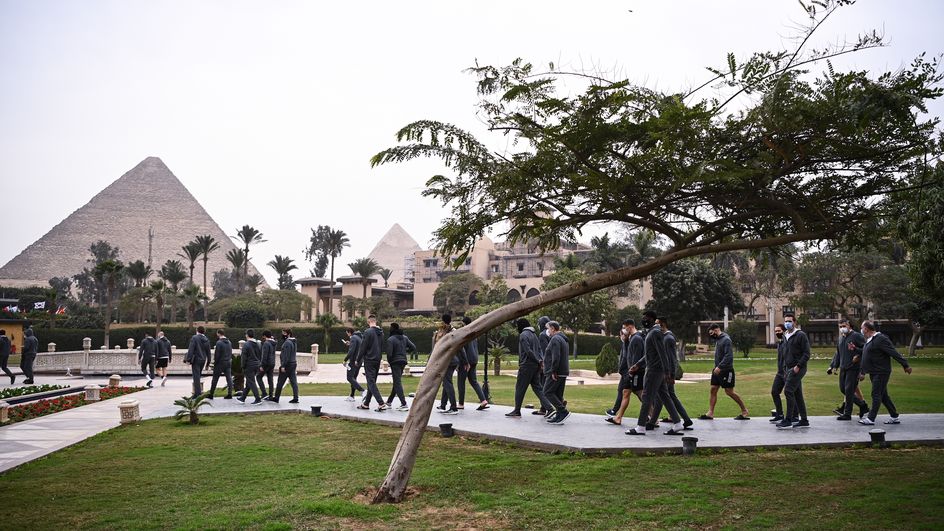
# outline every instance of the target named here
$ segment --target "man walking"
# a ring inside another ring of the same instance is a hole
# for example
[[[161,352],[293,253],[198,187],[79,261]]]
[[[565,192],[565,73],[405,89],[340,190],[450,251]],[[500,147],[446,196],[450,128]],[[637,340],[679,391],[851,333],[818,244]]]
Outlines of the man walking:
[[[899,414],[887,391],[891,373],[891,359],[894,358],[903,368],[906,374],[911,374],[912,370],[905,358],[896,350],[888,336],[877,331],[876,325],[871,321],[863,321],[861,330],[866,340],[863,350],[859,378],[860,382],[868,374],[872,384],[872,406],[868,415],[858,421],[864,425],[874,425],[880,406],[883,404],[891,417],[884,424],[900,424]]]
[[[836,420],[850,422],[853,403],[859,407],[859,419],[863,418],[869,411],[869,407],[858,391],[861,356],[865,343],[865,338],[860,332],[852,330],[848,319],[840,319],[840,339],[837,347],[837,351],[826,373],[831,374],[835,369],[839,369],[839,384],[844,396],[843,408]]]
[[[202,394],[202,374],[205,365],[209,366],[210,347],[209,340],[205,335],[205,328],[202,326],[198,326],[197,333],[192,336],[188,346],[188,351],[184,359],[184,363],[191,364],[193,392],[192,398],[196,398]]]
[[[377,324],[377,318],[371,314],[368,318],[368,327],[363,333],[363,339],[360,344],[356,362],[364,367],[367,383],[367,394],[362,403],[358,405],[358,409],[369,409],[371,398],[376,399],[378,406],[375,411],[381,412],[387,409],[386,405],[377,385],[377,381],[382,357],[383,332]]]
[[[526,318],[520,318],[515,322],[519,333],[518,351],[519,355],[518,371],[515,388],[514,409],[504,416],[511,417],[521,417],[521,407],[529,385],[541,404],[541,410],[532,413],[546,415],[552,409],[545,396],[541,385],[540,368],[542,356],[540,352],[540,339]]]
[[[8,360],[12,350],[12,344],[10,340],[6,335],[5,330],[0,329],[0,368],[11,380],[11,385],[15,384],[15,376],[8,367]]]
[[[666,355],[669,363],[668,372],[672,377],[667,380],[668,393],[671,398],[683,421],[683,428],[691,431],[693,422],[676,394],[674,385],[675,381],[675,377],[678,373],[679,362],[677,354],[677,340],[673,333],[670,329],[666,318],[661,317],[656,320],[663,331]],[[650,425],[661,415],[661,410],[663,406],[660,402],[655,408]],[[663,419],[667,421],[670,419]]]
[[[455,388],[452,381],[453,375],[458,368],[462,367],[468,370],[468,365],[462,347],[456,351],[451,360],[443,377],[441,403],[437,410],[442,413],[452,415],[457,414],[459,412]],[[448,314],[444,314],[440,326],[434,334],[432,345],[435,347],[436,343],[446,335],[454,330],[451,324],[452,315]]]
[[[214,399],[214,395],[218,381],[221,375],[225,377],[227,392],[223,399],[232,399],[233,388],[232,367],[232,345],[229,339],[225,335],[223,329],[218,329],[216,333],[217,337],[217,341],[214,348],[213,372],[211,381],[211,385],[207,399]]]
[[[656,323],[657,315],[650,310],[644,313],[642,325],[649,329],[644,342],[644,355],[646,366],[646,373],[644,378],[640,412],[636,427],[626,431],[626,435],[646,435],[647,425],[650,421],[650,413],[655,400],[660,399],[664,404],[672,422],[672,428],[665,432],[666,435],[680,435],[684,432],[680,417],[674,403],[668,393],[667,385],[670,379],[674,381],[674,376],[667,372],[669,364],[665,350],[664,337],[660,326]],[[639,367],[631,367],[631,372],[637,372]]]
[[[713,323],[709,328],[709,336],[715,339],[715,349],[714,362],[715,366],[712,371],[710,392],[709,411],[698,418],[702,420],[713,420],[717,401],[719,388],[723,388],[726,394],[736,402],[740,408],[741,412],[734,420],[750,420],[748,409],[741,398],[735,391],[735,373],[733,365],[733,351],[732,342],[728,334],[722,331],[719,324]]]
[[[254,337],[254,329],[247,329],[245,333],[245,339],[241,351],[241,361],[245,377],[245,386],[241,394],[237,399],[239,402],[244,404],[248,396],[250,389],[254,397],[254,401],[250,405],[257,405],[262,403],[257,385],[257,380],[254,376],[260,371],[261,367],[262,350],[260,344]]]
[[[778,429],[799,428],[809,428],[809,424],[802,387],[802,379],[807,371],[807,364],[811,356],[809,339],[803,331],[798,329],[794,314],[787,314],[784,318],[785,335],[784,344],[784,359],[785,375],[784,392],[787,403],[787,412],[786,417],[776,425]],[[799,420],[793,421],[797,416]]]
[[[348,351],[342,363],[346,369],[346,376],[347,380],[350,385],[350,394],[346,401],[354,401],[355,392],[359,393],[362,399],[366,397],[366,391],[357,381],[357,377],[361,367],[358,361],[358,354],[363,335],[361,331],[356,331],[351,327],[346,328]]]
[[[287,378],[290,383],[293,393],[293,399],[288,403],[295,404],[299,403],[299,393],[297,379],[297,342],[290,328],[282,329],[282,347],[280,353],[280,363],[278,381],[274,398],[270,399],[273,403],[278,403]]]
[[[408,353],[411,354],[417,350],[415,344],[404,334],[398,323],[392,323],[390,327],[390,335],[387,341],[387,360],[391,370],[393,385],[391,392],[386,402],[387,408],[392,407],[393,398],[398,397],[400,404],[397,408],[397,411],[408,411],[408,408],[402,383],[402,376],[405,368],[408,362],[407,357]]]
[[[274,396],[273,374],[275,366],[276,346],[276,342],[272,337],[272,333],[268,330],[263,331],[263,340],[261,345],[262,355],[260,371],[257,375],[257,382],[261,392],[262,400],[269,400]],[[268,383],[268,391],[265,384],[267,379]]]
[[[634,319],[627,319],[622,322],[621,335],[622,339],[618,367],[618,372],[621,378],[617,388],[620,400],[619,405],[612,410],[613,414],[605,418],[606,422],[616,425],[621,425],[625,412],[629,406],[632,394],[636,395],[641,401],[642,383],[645,372],[644,349],[644,340],[642,334],[637,330]],[[632,367],[636,367],[635,372],[630,372]]]
[[[547,330],[550,338],[544,358],[544,381],[543,392],[554,414],[548,419],[548,423],[558,425],[562,424],[571,414],[566,408],[561,398],[569,371],[569,345],[564,335],[560,333],[560,323],[551,320],[547,325]]]
[[[145,332],[145,336],[140,345],[138,351],[138,360],[142,372],[146,378],[146,387],[153,387],[153,380],[155,376],[155,368],[158,346],[156,341],[149,332]]]
[[[769,422],[778,423],[784,419],[784,412],[781,397],[785,384],[784,349],[784,329],[782,324],[777,324],[774,328],[774,332],[776,340],[777,354],[776,371],[771,390],[771,394],[775,408]]]
[[[171,360],[172,352],[172,346],[170,342],[165,336],[164,331],[159,331],[157,339],[157,348],[158,352],[157,359],[156,372],[162,378],[161,387],[165,386],[168,374],[168,366]]]
[[[479,406],[475,409],[482,410],[489,408],[487,398],[477,380],[477,365],[479,357],[478,346],[478,339],[473,339],[463,347],[468,368],[460,366],[458,378],[458,405],[459,409],[464,409],[464,401],[466,389],[466,380],[472,388],[479,400]],[[469,325],[472,321],[470,317],[466,316],[462,319],[463,325]]]
[[[37,355],[39,344],[38,340],[35,336],[31,327],[26,329],[24,336],[24,342],[21,355],[20,367],[25,376],[23,384],[34,384],[33,364]]]

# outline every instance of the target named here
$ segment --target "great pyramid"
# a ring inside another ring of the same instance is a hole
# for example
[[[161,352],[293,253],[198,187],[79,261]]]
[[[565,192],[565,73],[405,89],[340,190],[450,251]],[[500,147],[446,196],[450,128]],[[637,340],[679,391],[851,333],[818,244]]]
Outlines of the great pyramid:
[[[148,262],[149,230],[153,230],[151,249],[152,268],[157,271],[167,259],[179,259],[187,269],[189,262],[177,256],[182,246],[198,235],[210,234],[219,242],[221,247],[210,255],[207,269],[209,282],[214,271],[231,267],[224,254],[235,247],[234,243],[209,215],[196,199],[158,157],[148,157],[96,195],[86,204],[71,214],[0,269],[0,285],[8,286],[47,285],[49,278],[75,275],[87,266],[90,245],[99,240],[104,240],[119,248],[119,258],[126,263],[140,259]],[[202,284],[202,260],[197,262],[194,275],[198,284]],[[250,274],[259,272],[250,263]]]
[[[399,282],[404,282],[404,260],[413,256],[414,252],[422,250],[415,240],[399,225],[395,223],[381,239],[368,256],[379,263],[381,267],[387,268],[393,271],[389,282],[392,288]],[[379,286],[383,286],[382,280],[378,275],[377,277],[380,282]]]

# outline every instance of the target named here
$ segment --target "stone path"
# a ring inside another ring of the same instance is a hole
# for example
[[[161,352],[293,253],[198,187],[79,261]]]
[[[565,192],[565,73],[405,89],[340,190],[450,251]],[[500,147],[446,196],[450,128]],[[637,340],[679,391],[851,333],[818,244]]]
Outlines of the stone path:
[[[428,428],[437,432],[441,423],[451,423],[457,434],[490,439],[545,450],[576,451],[588,453],[654,452],[677,451],[681,446],[680,437],[663,435],[664,428],[642,437],[625,436],[625,428],[605,424],[601,415],[573,414],[564,425],[549,425],[526,409],[522,418],[507,418],[503,415],[511,409],[507,406],[494,405],[486,411],[465,410],[454,416],[433,411]],[[0,473],[81,441],[119,425],[118,403],[129,398],[138,399],[143,419],[172,417],[177,409],[172,402],[190,391],[190,380],[185,378],[171,378],[166,387],[160,387],[0,428]],[[811,417],[811,429],[778,431],[764,417],[745,422],[722,418],[712,421],[696,421],[695,429],[686,433],[699,439],[698,446],[704,448],[767,448],[817,446],[842,446],[869,442],[869,428],[854,422],[838,422],[831,417]],[[395,411],[375,412],[355,409],[356,404],[338,396],[323,397],[303,396],[299,405],[288,404],[290,394],[279,404],[265,403],[255,406],[218,398],[200,414],[270,413],[277,412],[310,414],[311,405],[320,405],[324,414],[333,417],[400,427],[408,413]],[[944,414],[904,414],[900,425],[882,425],[887,416],[880,416],[878,427],[886,430],[888,442],[944,444]],[[80,385],[105,384],[105,379],[37,377],[37,383]],[[299,381],[325,383],[344,379],[344,371],[322,366],[323,370]],[[141,385],[144,380],[126,378],[122,385]]]

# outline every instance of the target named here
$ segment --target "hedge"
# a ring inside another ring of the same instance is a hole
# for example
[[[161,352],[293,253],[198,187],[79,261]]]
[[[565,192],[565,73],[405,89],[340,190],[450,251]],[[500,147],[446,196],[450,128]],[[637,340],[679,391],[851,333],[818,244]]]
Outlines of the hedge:
[[[46,351],[48,343],[55,342],[57,351],[82,351],[82,340],[86,337],[92,338],[92,349],[98,349],[104,342],[104,329],[60,329],[34,329],[40,342],[40,351]],[[619,351],[619,337],[594,335],[583,333],[578,338],[578,355],[585,357],[595,357],[605,344],[610,344]],[[128,338],[134,338],[137,346],[146,332],[154,333],[154,325],[129,328],[113,329],[110,334],[111,346],[119,345],[124,349]],[[300,352],[311,352],[310,345],[316,343],[324,347],[322,328],[303,327],[293,329]],[[432,337],[436,328],[409,328],[404,330],[420,352],[430,352],[432,348]],[[186,327],[172,326],[163,326],[162,330],[171,342],[179,348],[186,348],[192,335]],[[342,340],[347,338],[343,327],[332,329],[331,338],[332,352],[347,352]],[[245,328],[224,328],[225,333],[235,345],[244,338]],[[512,354],[517,354],[518,340],[509,340],[507,346]],[[278,339],[280,327],[277,323],[270,323],[267,327]],[[216,328],[207,329],[208,338],[214,339]],[[479,339],[480,353],[485,351],[484,337]],[[256,337],[261,337],[263,328],[257,328]],[[385,327],[384,333],[386,338],[390,329]],[[567,334],[568,340],[572,343],[572,334]]]

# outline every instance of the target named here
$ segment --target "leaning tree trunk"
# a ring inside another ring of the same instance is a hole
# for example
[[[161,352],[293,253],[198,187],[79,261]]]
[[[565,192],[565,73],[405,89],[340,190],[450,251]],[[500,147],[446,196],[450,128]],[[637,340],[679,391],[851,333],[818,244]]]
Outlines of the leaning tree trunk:
[[[912,335],[911,340],[909,345],[909,349],[908,353],[909,357],[913,357],[916,352],[917,344],[923,331],[924,326],[917,326],[912,323]]]
[[[373,503],[398,502],[403,500],[421,442],[446,369],[451,359],[461,346],[504,323],[551,304],[622,283],[647,277],[669,264],[683,258],[732,250],[772,247],[798,241],[822,239],[833,234],[831,230],[822,232],[793,234],[760,240],[738,240],[710,246],[705,245],[671,250],[643,265],[628,267],[595,275],[507,305],[482,315],[471,323],[444,336],[434,345],[422,377],[416,391],[414,401],[406,419],[386,477],[374,497]]]

